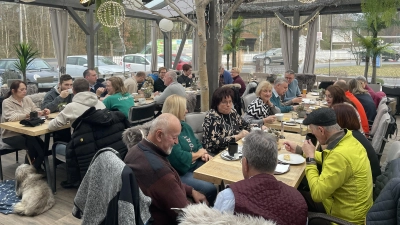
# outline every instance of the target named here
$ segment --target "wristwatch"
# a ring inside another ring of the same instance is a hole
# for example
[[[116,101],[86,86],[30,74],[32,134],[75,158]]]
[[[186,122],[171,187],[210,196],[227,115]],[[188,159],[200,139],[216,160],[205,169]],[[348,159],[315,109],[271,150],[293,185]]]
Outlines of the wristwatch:
[[[306,163],[309,164],[315,164],[316,162],[314,158],[311,158],[307,157],[306,159]]]

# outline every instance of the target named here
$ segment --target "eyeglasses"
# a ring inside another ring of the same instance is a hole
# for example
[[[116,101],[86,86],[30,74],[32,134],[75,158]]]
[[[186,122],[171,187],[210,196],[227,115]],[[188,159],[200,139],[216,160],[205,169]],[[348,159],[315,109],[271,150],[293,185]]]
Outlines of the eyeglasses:
[[[221,104],[228,105],[233,104],[233,102],[231,101],[222,101]]]

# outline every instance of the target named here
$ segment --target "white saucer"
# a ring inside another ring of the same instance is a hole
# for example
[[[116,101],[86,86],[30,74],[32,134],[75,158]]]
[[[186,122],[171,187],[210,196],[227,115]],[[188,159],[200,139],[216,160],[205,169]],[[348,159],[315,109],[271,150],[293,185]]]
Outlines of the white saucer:
[[[295,126],[298,124],[294,123],[283,122],[284,125],[291,126]]]
[[[298,154],[294,154],[289,153],[285,154],[282,154],[278,155],[278,159],[283,162],[285,163],[294,164],[300,164],[304,162],[305,162],[305,158],[302,156]],[[284,155],[290,155],[290,161],[284,160]]]
[[[288,164],[284,165],[286,164],[280,164],[278,163],[275,169],[274,174],[276,175],[283,174],[289,171],[290,167],[290,165]]]
[[[319,93],[315,92],[311,92],[309,93],[313,96],[319,96]]]

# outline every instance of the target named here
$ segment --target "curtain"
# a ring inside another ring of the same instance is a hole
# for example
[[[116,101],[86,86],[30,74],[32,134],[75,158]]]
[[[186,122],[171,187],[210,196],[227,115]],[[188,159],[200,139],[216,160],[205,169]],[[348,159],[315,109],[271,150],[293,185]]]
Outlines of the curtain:
[[[315,65],[316,47],[317,27],[318,21],[318,17],[316,17],[316,19],[310,22],[308,31],[306,45],[304,61],[303,74],[314,74]]]
[[[55,51],[55,55],[57,59],[59,70],[59,76],[66,73],[66,68],[67,49],[68,37],[68,13],[66,10],[54,9],[50,9],[50,21],[53,43]]]
[[[292,57],[292,49],[293,35],[293,31],[291,28],[287,27],[282,23],[279,23],[280,36],[281,40],[281,45],[283,60],[285,68],[285,71],[291,69],[292,60],[291,55]]]
[[[151,52],[151,71],[157,71],[158,69],[158,62],[157,57],[158,59],[157,50],[157,44],[158,28],[157,23],[156,21],[152,21],[151,28],[151,41],[152,45]]]

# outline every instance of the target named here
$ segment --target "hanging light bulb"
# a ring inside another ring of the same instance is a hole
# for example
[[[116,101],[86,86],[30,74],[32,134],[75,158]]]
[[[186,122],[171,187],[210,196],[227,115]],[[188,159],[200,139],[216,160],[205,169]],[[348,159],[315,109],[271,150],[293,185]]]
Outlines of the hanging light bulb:
[[[95,3],[95,0],[80,0],[80,4],[86,7],[87,7]],[[30,1],[32,0],[27,0]]]
[[[165,19],[160,20],[159,24],[159,28],[164,32],[170,32],[173,28],[173,22],[170,20],[163,18]]]

